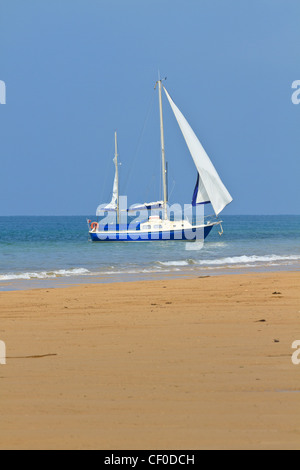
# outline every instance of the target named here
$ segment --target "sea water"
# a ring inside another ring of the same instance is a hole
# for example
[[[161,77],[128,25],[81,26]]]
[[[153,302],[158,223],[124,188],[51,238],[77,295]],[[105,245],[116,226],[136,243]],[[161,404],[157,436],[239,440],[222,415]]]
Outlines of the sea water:
[[[0,290],[20,289],[55,286],[86,282],[103,282],[126,281],[144,279],[162,279],[168,277],[217,275],[227,273],[280,270],[300,270],[300,216],[223,216],[224,233],[220,237],[218,227],[214,228],[204,244],[197,242],[169,241],[135,242],[107,242],[92,243],[89,239],[86,217],[0,217]]]

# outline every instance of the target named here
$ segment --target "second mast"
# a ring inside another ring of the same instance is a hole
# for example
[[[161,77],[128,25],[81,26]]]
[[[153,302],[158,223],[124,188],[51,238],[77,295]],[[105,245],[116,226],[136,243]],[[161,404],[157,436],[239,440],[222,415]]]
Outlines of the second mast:
[[[167,173],[165,155],[164,131],[163,118],[162,95],[162,80],[160,80],[156,83],[158,83],[159,91],[159,99],[160,119],[161,141],[162,163],[162,173],[163,185],[164,207],[164,219],[167,220],[168,218],[168,210],[167,206],[168,202],[167,183]]]

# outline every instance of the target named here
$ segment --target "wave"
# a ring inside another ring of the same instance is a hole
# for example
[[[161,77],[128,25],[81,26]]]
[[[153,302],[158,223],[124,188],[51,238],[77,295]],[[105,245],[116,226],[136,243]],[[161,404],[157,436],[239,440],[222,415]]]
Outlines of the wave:
[[[203,260],[197,261],[197,264],[202,265],[220,265],[237,264],[270,263],[277,261],[295,261],[300,260],[300,256],[296,255],[283,256],[275,255],[270,255],[260,256],[254,255],[250,256],[242,255],[244,256],[230,257],[213,260]]]
[[[56,279],[59,278],[77,276],[103,276],[126,275],[151,274],[162,272],[162,268],[158,267],[146,269],[146,268],[126,269],[126,268],[119,270],[115,267],[108,267],[107,270],[102,271],[98,271],[92,272],[86,269],[82,268],[76,268],[68,270],[64,270],[35,272],[15,273],[11,273],[5,274],[0,275],[0,281],[36,280]],[[180,271],[180,269],[175,269],[175,271]]]
[[[270,255],[260,256],[254,255],[250,256],[242,255],[244,256],[228,257],[216,259],[196,260],[189,259],[187,260],[160,262],[157,264],[168,267],[173,266],[188,266],[192,265],[205,266],[213,266],[236,265],[245,265],[249,267],[259,264],[281,262],[300,261],[300,255],[288,255],[284,256],[276,255]]]
[[[12,273],[4,274],[0,275],[0,281],[21,280],[47,279],[52,279],[62,277],[67,277],[83,275],[92,274],[87,269],[81,268],[75,268],[67,270],[63,269],[54,271],[30,272],[20,273]]]
[[[157,264],[160,266],[166,266],[170,267],[175,266],[181,267],[179,266],[188,266],[196,263],[192,260],[185,260],[181,261],[176,261],[160,262],[159,260]]]
[[[0,274],[0,282],[6,281],[39,280],[54,279],[67,277],[84,276],[120,276],[132,275],[155,274],[170,272],[179,272],[185,269],[195,269],[218,270],[226,268],[228,269],[253,268],[266,266],[269,267],[276,266],[291,265],[295,262],[300,261],[300,255],[266,255],[262,256],[254,255],[249,256],[243,255],[244,256],[227,257],[212,259],[204,259],[200,260],[194,259],[190,259],[166,261],[160,261],[156,262],[151,266],[107,266],[101,271],[98,270],[93,272],[83,268],[78,268],[64,269],[49,271],[34,272],[8,273]]]

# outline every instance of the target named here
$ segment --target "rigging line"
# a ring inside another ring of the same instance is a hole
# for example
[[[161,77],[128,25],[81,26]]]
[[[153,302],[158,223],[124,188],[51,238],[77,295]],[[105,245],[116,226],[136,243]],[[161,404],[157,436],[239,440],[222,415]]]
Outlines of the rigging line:
[[[145,193],[146,200],[155,200],[156,197],[158,201],[162,199],[162,179],[161,174],[162,170],[161,161],[161,156],[160,152],[161,152],[160,146],[161,145],[157,144],[157,151],[154,153],[157,154],[157,161],[158,169],[157,169],[161,177],[157,178],[157,174],[156,170],[155,172],[152,176],[147,186]],[[155,167],[156,169],[156,164]]]
[[[176,182],[173,178],[173,185],[169,195],[169,200],[170,200],[173,193],[176,185]]]
[[[171,188],[169,192],[169,202],[171,199],[171,197],[174,191],[176,184],[176,179],[175,179],[173,174],[170,168],[170,166],[168,170],[168,175],[169,179],[172,184],[172,187],[170,183],[170,186]]]
[[[155,185],[156,174],[153,174],[145,192],[146,200],[147,201],[151,199],[151,200],[153,199],[153,195],[150,193],[153,192],[153,187],[154,189]]]
[[[126,177],[125,182],[123,186],[124,193],[126,192],[128,185],[130,179],[132,174],[133,168],[135,164],[138,154],[139,153],[142,140],[150,115],[153,106],[155,93],[153,91],[152,93],[150,103],[148,107],[148,109],[141,133],[139,137],[137,147],[134,156],[131,161],[127,176]]]

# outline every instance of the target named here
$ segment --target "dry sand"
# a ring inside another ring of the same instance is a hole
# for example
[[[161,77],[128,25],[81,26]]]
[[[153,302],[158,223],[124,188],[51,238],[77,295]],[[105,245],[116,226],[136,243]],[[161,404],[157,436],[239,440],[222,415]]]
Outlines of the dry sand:
[[[292,364],[292,342],[300,338],[300,273],[275,273],[116,284],[88,285],[59,289],[0,293],[0,340],[7,342],[7,365],[0,365],[0,449],[109,449],[300,449],[300,367]]]

